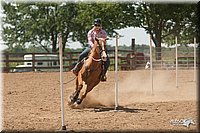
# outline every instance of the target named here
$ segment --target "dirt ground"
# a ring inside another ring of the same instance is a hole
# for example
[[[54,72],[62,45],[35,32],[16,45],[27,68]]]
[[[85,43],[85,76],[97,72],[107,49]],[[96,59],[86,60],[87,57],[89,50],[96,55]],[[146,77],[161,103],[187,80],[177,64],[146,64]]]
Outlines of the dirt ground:
[[[198,112],[197,108],[198,104],[197,87],[196,82],[193,81],[194,74],[193,71],[187,70],[180,70],[178,74],[178,88],[176,88],[176,73],[172,70],[153,70],[153,86],[151,86],[150,75],[150,70],[139,70],[135,71],[121,71],[118,73],[119,105],[118,111],[114,111],[115,101],[115,72],[108,72],[108,78],[107,82],[102,82],[91,91],[78,109],[73,109],[67,104],[69,95],[75,90],[75,80],[69,83],[65,83],[75,77],[69,72],[64,72],[64,89],[65,103],[64,110],[65,123],[68,131],[98,131],[102,132],[111,131],[128,131],[132,132],[137,131],[192,131],[197,132],[199,124],[198,119]],[[3,130],[8,131],[60,131],[61,125],[60,89],[59,82],[59,72],[29,72],[25,73],[2,73],[3,99]],[[181,124],[182,120],[188,118],[192,119],[194,123],[186,127]],[[179,122],[176,125],[175,122]]]

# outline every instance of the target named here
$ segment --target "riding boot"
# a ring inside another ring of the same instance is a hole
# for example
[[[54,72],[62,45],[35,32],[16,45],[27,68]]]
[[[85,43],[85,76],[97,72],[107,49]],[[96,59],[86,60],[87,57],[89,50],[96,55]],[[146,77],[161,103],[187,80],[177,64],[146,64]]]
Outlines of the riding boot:
[[[83,64],[83,62],[81,61],[79,62],[75,65],[75,67],[70,71],[72,71],[74,75],[78,76],[78,72],[79,72]]]
[[[105,81],[107,80],[106,73],[106,71],[104,69],[103,72],[102,72],[100,80],[104,82]]]

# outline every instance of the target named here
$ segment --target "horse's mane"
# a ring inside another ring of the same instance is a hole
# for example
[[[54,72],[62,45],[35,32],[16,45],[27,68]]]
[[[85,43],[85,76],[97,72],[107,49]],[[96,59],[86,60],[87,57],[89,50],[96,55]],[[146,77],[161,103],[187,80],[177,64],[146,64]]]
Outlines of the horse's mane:
[[[94,43],[95,46],[92,47],[88,55],[88,57],[93,53],[97,46],[98,42],[96,39]]]

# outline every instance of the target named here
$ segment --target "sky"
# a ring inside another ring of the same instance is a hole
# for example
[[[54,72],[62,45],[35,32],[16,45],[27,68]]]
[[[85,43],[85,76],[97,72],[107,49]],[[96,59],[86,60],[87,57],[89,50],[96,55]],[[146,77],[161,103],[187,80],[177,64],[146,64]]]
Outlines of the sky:
[[[134,37],[135,41],[135,44],[139,44],[140,45],[144,44],[149,45],[149,36],[143,28],[138,28],[131,27],[122,29],[118,30],[115,30],[120,34],[118,35],[124,36],[119,38],[118,43],[119,46],[122,45],[130,46],[131,45],[131,41]],[[81,48],[81,44],[78,42],[74,42],[72,43],[67,43],[67,48],[72,48],[76,49],[77,48]],[[115,46],[116,44],[116,38],[109,38],[109,40],[107,42],[108,45]]]

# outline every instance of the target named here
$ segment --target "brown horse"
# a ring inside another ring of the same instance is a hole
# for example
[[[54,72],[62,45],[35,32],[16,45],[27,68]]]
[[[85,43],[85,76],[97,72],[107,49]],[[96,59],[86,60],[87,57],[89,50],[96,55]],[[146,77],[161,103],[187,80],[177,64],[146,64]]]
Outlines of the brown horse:
[[[99,38],[95,38],[94,46],[93,47],[87,59],[83,61],[85,62],[84,63],[82,67],[78,73],[78,75],[76,78],[76,87],[75,92],[72,93],[69,98],[69,102],[70,106],[72,104],[78,105],[76,104],[81,104],[81,103],[86,96],[88,92],[90,92],[100,81],[101,74],[104,68],[103,67],[103,61],[104,63],[107,59],[107,55],[105,49],[106,49],[105,42],[106,39]],[[80,93],[82,88],[83,88],[83,83],[85,83],[86,87],[86,89],[82,92],[84,93]]]

